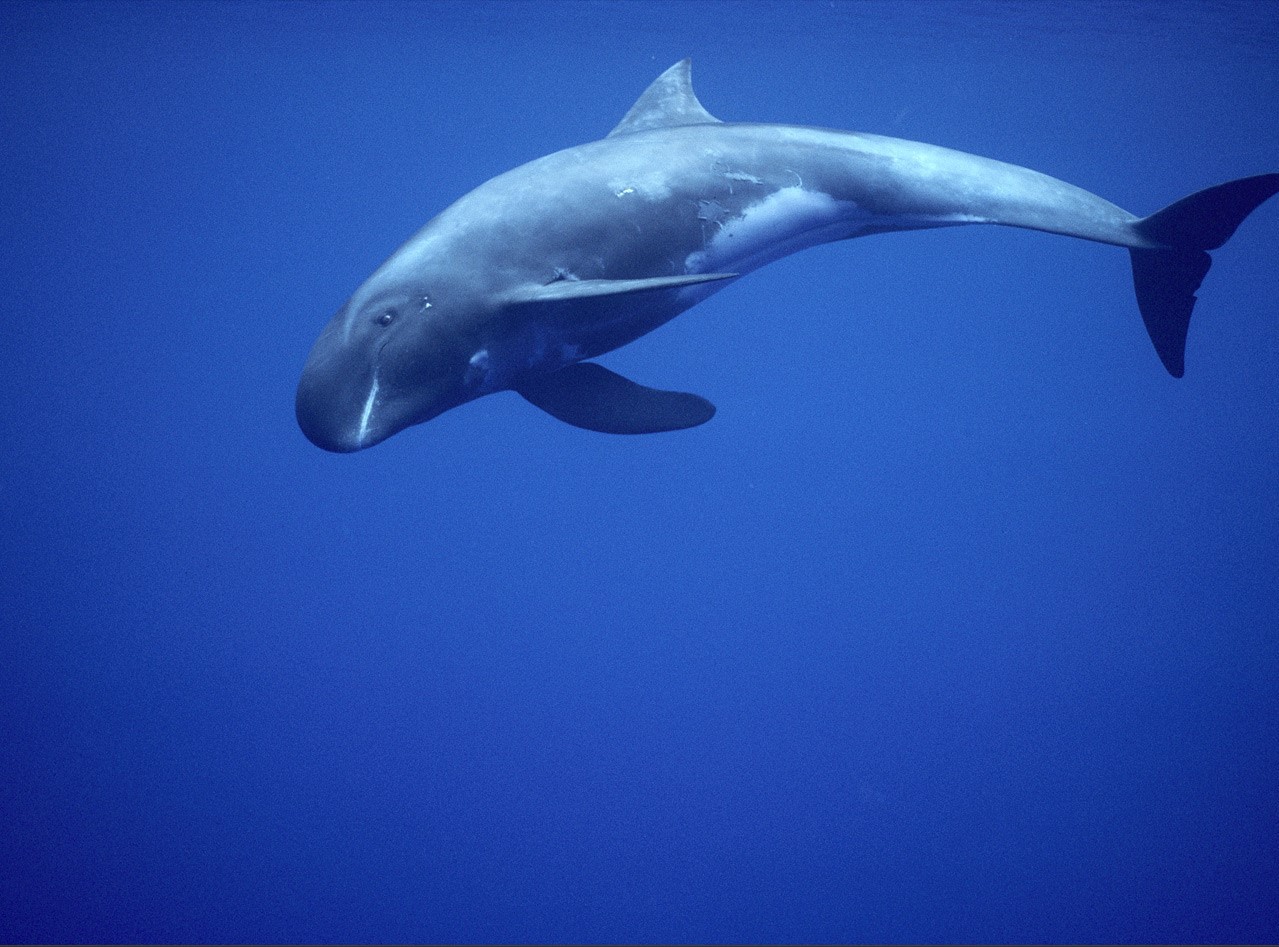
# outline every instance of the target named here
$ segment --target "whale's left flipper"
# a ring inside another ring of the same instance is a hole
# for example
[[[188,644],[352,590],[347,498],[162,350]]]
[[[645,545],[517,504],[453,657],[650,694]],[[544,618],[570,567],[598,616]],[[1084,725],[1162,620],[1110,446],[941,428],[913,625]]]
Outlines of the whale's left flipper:
[[[1188,327],[1197,289],[1212,263],[1207,251],[1221,247],[1254,209],[1279,191],[1279,174],[1267,174],[1229,182],[1194,193],[1133,225],[1141,235],[1165,246],[1157,249],[1131,248],[1134,283],[1143,320],[1161,361],[1172,376],[1180,378],[1184,373],[1184,353]]]
[[[693,427],[709,421],[715,412],[715,407],[707,400],[689,393],[664,391],[640,385],[593,362],[580,362],[515,387],[516,391],[532,404],[570,425],[602,433],[633,434],[665,432]]]

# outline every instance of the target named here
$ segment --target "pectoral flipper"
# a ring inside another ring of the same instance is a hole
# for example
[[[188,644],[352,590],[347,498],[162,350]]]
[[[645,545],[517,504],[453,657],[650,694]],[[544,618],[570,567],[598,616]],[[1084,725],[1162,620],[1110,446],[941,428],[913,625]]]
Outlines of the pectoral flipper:
[[[659,390],[640,385],[593,362],[579,362],[560,370],[516,386],[515,390],[532,404],[560,420],[576,427],[603,433],[628,434],[656,433],[694,427],[709,421],[716,411],[709,401],[694,394]]]

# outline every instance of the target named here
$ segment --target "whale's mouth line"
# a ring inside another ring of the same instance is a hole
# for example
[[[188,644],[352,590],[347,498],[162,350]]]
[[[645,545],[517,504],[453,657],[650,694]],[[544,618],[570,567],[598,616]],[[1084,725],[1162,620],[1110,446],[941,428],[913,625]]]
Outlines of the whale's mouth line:
[[[375,375],[362,411],[357,434],[357,441],[362,447],[367,437],[369,421],[376,400],[380,385],[376,373]]]
[[[382,354],[390,340],[386,339],[379,346],[373,360],[373,373],[372,382],[361,412],[357,434],[357,443],[364,448],[369,432],[369,426],[380,389],[380,381],[379,377]]]

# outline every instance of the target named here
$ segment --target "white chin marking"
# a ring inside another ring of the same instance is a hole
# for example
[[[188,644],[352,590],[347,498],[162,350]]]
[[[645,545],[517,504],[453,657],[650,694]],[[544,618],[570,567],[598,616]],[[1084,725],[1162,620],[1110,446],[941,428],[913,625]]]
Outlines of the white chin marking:
[[[357,438],[361,444],[365,441],[368,431],[368,425],[378,392],[379,388],[379,382],[375,376],[362,411]]]

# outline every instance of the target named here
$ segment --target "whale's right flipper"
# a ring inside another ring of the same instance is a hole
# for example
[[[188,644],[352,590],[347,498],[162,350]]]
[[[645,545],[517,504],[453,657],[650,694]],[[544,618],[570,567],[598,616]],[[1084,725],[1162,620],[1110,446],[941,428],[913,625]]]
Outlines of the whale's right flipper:
[[[1130,249],[1135,289],[1143,319],[1161,361],[1172,376],[1180,378],[1184,373],[1184,353],[1188,327],[1198,289],[1212,262],[1207,252],[1223,245],[1252,210],[1279,191],[1279,174],[1267,174],[1228,182],[1193,194],[1134,224],[1136,230],[1143,236],[1164,245],[1161,249]]]
[[[715,407],[708,401],[694,394],[658,390],[640,385],[593,362],[579,362],[552,373],[518,385],[514,389],[532,404],[565,423],[596,432],[624,434],[655,433],[689,428],[708,422],[715,413]]]

